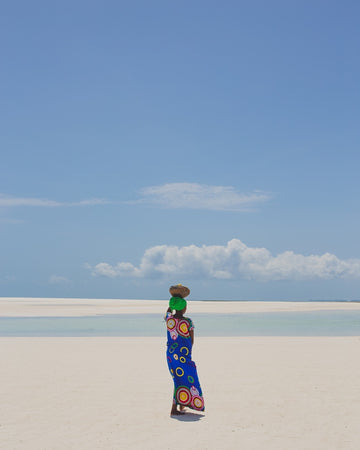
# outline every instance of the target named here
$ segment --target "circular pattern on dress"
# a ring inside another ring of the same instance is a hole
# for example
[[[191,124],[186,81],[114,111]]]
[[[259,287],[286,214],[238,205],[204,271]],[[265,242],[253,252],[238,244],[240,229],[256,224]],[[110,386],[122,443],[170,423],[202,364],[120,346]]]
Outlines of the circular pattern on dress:
[[[186,358],[184,356],[180,356],[179,361],[180,359],[180,362],[184,364],[186,362]]]
[[[201,397],[195,396],[192,400],[192,406],[195,408],[193,409],[202,410],[204,406],[204,403]]]
[[[189,326],[187,321],[185,320],[181,320],[178,324],[177,330],[179,334],[180,335],[184,337],[189,337],[189,333],[188,330]]]
[[[175,372],[178,377],[182,377],[184,375],[184,371],[181,367],[177,367],[175,370]]]
[[[184,353],[183,350],[187,351],[186,352],[185,355],[186,357],[189,353],[189,349],[186,347],[184,346],[180,348],[180,352],[183,353]]]
[[[173,354],[175,355],[173,356],[175,360],[178,360],[178,355],[177,354]]]
[[[194,378],[193,377],[189,375],[188,378],[189,383],[193,384],[194,382]]]
[[[171,318],[167,320],[167,328],[170,330],[174,329],[176,325],[176,323],[175,319]]]
[[[175,342],[175,343],[172,344],[169,349],[169,353],[173,353],[178,346],[179,344]]]
[[[190,403],[191,399],[191,395],[189,389],[185,387],[181,387],[177,390],[176,395],[177,402],[183,405],[187,405]]]
[[[174,330],[169,330],[170,336],[172,340],[176,341],[177,337],[178,339],[178,334],[176,330],[177,329],[172,329]]]

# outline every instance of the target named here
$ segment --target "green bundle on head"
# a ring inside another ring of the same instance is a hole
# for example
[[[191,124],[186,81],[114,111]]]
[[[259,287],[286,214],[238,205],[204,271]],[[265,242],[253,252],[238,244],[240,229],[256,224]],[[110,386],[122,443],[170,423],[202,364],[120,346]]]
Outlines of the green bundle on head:
[[[169,308],[173,310],[180,311],[184,309],[187,305],[187,304],[186,300],[180,297],[172,297],[169,302]]]

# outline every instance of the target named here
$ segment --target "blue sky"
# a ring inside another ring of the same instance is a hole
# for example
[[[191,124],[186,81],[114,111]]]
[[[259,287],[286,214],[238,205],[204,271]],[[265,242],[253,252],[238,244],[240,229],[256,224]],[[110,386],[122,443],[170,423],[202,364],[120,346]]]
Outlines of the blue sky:
[[[167,286],[180,282],[190,286],[193,299],[292,300],[321,299],[356,299],[360,297],[359,174],[360,37],[358,27],[359,3],[354,1],[200,1],[186,2],[156,1],[48,1],[2,1],[0,20],[0,46],[2,66],[0,73],[1,106],[0,113],[0,296],[131,298],[168,298]]]

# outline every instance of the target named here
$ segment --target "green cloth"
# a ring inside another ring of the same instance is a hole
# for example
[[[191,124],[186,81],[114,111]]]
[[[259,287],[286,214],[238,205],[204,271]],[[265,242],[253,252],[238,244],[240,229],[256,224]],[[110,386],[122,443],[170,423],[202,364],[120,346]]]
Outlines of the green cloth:
[[[169,307],[173,310],[179,311],[183,310],[186,306],[187,304],[186,300],[180,297],[172,297],[169,302]]]

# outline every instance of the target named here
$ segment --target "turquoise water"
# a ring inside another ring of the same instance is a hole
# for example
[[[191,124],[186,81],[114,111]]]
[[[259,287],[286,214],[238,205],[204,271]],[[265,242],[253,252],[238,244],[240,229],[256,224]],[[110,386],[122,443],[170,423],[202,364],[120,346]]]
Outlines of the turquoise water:
[[[243,313],[229,314],[192,314],[190,318],[194,320],[196,336],[337,336],[360,336],[360,311],[340,311],[292,312]],[[123,314],[119,315],[106,315],[79,317],[0,317],[0,336],[57,336],[61,337],[102,336],[165,336],[166,331],[163,317],[155,314]]]

